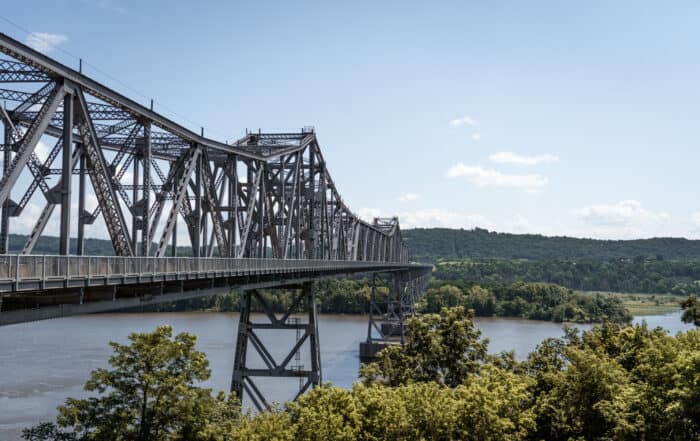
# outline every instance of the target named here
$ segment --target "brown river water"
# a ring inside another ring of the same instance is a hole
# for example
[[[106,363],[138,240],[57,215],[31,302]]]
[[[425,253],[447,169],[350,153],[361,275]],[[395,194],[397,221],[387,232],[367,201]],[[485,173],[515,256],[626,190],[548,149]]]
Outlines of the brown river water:
[[[20,439],[21,429],[45,421],[54,420],[57,407],[68,397],[86,397],[82,387],[92,369],[106,367],[111,348],[107,345],[109,341],[126,342],[129,333],[151,331],[161,324],[171,324],[176,332],[190,332],[198,336],[197,348],[207,354],[212,374],[205,386],[218,390],[227,390],[230,386],[238,313],[187,312],[183,313],[122,313],[79,316],[0,327],[0,441]],[[367,320],[366,316],[322,315],[319,319],[319,326],[323,379],[343,387],[350,387],[357,378],[359,365],[358,344],[367,337]],[[496,353],[506,350],[514,350],[518,359],[523,359],[545,338],[563,336],[563,326],[556,323],[506,318],[476,318],[477,325],[490,341],[489,352]],[[293,396],[298,387],[294,380],[281,382],[270,380],[260,382],[261,390],[275,401],[285,401]],[[261,331],[261,338],[278,359],[283,357],[282,353],[290,349],[296,338],[294,331],[267,335]],[[680,311],[669,314],[634,318],[636,322],[645,319],[650,326],[660,326],[674,333],[692,328],[680,322]],[[302,351],[301,356],[302,364],[309,356]],[[576,325],[582,329],[588,329],[591,325]],[[262,363],[253,359],[253,364]]]

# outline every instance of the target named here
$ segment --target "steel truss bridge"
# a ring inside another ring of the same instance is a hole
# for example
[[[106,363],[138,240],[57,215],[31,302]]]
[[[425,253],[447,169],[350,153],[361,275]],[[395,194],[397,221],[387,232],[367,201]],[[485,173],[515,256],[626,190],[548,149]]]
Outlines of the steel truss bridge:
[[[7,36],[0,33],[0,99],[6,103],[0,110],[3,133],[0,189],[0,325],[124,308],[243,290],[231,389],[242,397],[244,392],[257,408],[268,405],[254,377],[291,377],[304,379],[298,393],[322,382],[314,283],[316,279],[363,273],[389,276],[390,295],[378,303],[373,292],[369,340],[385,338],[376,322],[377,311],[402,324],[427,282],[431,267],[410,263],[397,218],[375,218],[371,223],[362,220],[345,204],[330,175],[313,127],[290,133],[249,133],[232,143],[219,142],[192,131],[148,108]],[[258,334],[259,330],[297,331],[298,339],[281,361],[272,355]],[[85,256],[85,234],[97,228],[108,233],[115,256]],[[259,290],[275,288],[295,290],[293,305],[284,314],[275,314]],[[32,252],[56,211],[59,233],[56,255],[36,255]],[[18,226],[33,226],[19,253],[9,254],[9,234]],[[290,364],[303,345],[308,345],[311,361],[304,370]],[[189,244],[189,256],[178,256],[178,226],[185,229]],[[267,319],[261,324],[250,317],[254,302]],[[262,361],[262,367],[251,366],[249,352]]]

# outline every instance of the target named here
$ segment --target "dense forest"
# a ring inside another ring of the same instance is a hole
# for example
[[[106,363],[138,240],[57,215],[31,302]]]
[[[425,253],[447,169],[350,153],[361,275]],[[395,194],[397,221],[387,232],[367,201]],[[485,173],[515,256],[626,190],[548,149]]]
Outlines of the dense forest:
[[[131,333],[128,344],[111,343],[114,353],[109,360],[109,367],[94,370],[85,385],[87,398],[69,398],[58,409],[58,419],[24,430],[23,439],[33,441],[149,440],[154,441],[188,440],[193,441],[255,440],[296,441],[361,440],[390,441],[436,440],[506,441],[635,440],[658,441],[691,441],[700,438],[700,331],[694,330],[672,336],[660,328],[650,329],[644,324],[635,326],[605,325],[583,333],[569,329],[564,338],[544,340],[523,362],[516,361],[512,353],[488,354],[488,343],[463,308],[442,309],[439,314],[429,314],[409,320],[405,346],[393,345],[380,352],[378,362],[360,367],[360,380],[349,390],[327,384],[314,388],[294,402],[259,413],[243,412],[237,398],[201,386],[212,374],[205,354],[196,349],[196,336],[185,333],[174,336],[170,326],[160,326],[152,333]]]
[[[549,237],[540,235],[499,233],[478,228],[471,230],[438,228],[402,230],[402,234],[409,247],[412,261],[433,262],[440,258],[449,259],[495,259],[564,260],[584,260],[607,261],[623,258],[646,257],[662,257],[666,259],[700,259],[700,240],[691,240],[680,238],[658,238],[634,240],[602,240],[565,237]]]
[[[571,289],[587,291],[605,291],[635,293],[669,293],[686,296],[693,294],[700,294],[700,261],[661,260],[657,258],[636,258],[604,262],[589,260],[570,261],[558,260],[481,260],[439,261],[435,266],[434,278],[448,281],[460,281],[470,283],[511,283],[520,281],[554,283]]]

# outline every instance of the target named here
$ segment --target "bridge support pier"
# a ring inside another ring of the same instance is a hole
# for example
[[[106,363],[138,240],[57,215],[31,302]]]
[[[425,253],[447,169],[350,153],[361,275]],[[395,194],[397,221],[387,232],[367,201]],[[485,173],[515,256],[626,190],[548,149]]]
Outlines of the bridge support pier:
[[[294,399],[305,392],[311,387],[320,385],[322,380],[316,303],[313,282],[307,282],[302,285],[287,311],[280,315],[274,312],[258,290],[246,290],[241,295],[240,313],[231,389],[242,401],[245,394],[259,411],[269,408],[269,404],[254,378],[258,377],[299,378],[299,390]],[[276,360],[255,330],[267,330],[292,331],[296,332],[296,341],[281,361]],[[251,319],[251,305],[254,298],[267,318],[260,323]],[[309,362],[308,369],[298,363],[302,346],[308,341]],[[251,368],[248,347],[254,348],[250,352],[255,354],[262,360],[263,368]],[[301,322],[298,317],[291,316],[301,309],[308,317],[307,322]]]
[[[387,297],[378,294],[375,285],[377,275],[373,275],[370,299],[370,305],[367,338],[365,342],[360,342],[360,361],[365,362],[375,361],[377,353],[388,346],[405,343],[406,320],[416,314],[415,307],[418,297],[424,290],[430,277],[430,272],[424,270],[420,272],[400,271],[389,273],[389,292]]]

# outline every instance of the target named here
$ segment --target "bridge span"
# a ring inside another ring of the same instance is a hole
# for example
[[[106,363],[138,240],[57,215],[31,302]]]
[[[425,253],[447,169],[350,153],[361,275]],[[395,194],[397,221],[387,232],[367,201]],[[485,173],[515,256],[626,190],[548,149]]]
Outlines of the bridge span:
[[[362,220],[347,206],[332,179],[314,129],[308,126],[296,132],[278,133],[250,132],[232,142],[217,141],[191,130],[160,114],[153,104],[140,104],[82,73],[36,51],[6,35],[0,33],[0,119],[3,132],[0,187],[0,325],[138,306],[241,290],[241,312],[231,389],[261,409],[268,403],[253,379],[258,376],[304,378],[299,394],[322,381],[313,281],[324,278],[363,273],[387,275],[390,289],[388,297],[378,300],[373,286],[368,341],[385,339],[377,314],[401,326],[430,277],[431,267],[409,263],[409,250],[402,239],[398,217]],[[295,331],[298,340],[281,360],[268,352],[259,330]],[[295,289],[294,301],[285,313],[276,315],[259,289]],[[114,256],[85,256],[86,236],[106,236],[110,239]],[[36,244],[54,222],[59,238],[54,255],[34,255]],[[310,360],[305,369],[289,365],[304,344],[309,347]],[[20,248],[10,250],[10,234],[30,231]],[[265,312],[267,323],[254,323],[249,312],[256,308]],[[262,366],[252,366],[249,352],[255,355]],[[187,256],[176,255],[185,245]]]

